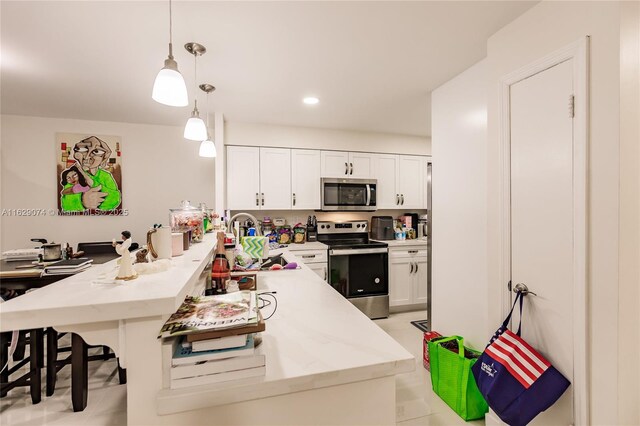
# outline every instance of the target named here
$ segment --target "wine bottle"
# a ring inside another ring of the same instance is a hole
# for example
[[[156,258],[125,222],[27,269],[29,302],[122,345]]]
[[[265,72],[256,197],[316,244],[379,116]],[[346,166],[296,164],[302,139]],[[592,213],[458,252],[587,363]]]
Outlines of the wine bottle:
[[[212,290],[214,294],[222,294],[226,293],[227,286],[227,282],[230,278],[230,267],[225,252],[224,242],[225,236],[224,232],[217,232],[217,244],[214,257],[212,264],[211,279],[212,277]]]

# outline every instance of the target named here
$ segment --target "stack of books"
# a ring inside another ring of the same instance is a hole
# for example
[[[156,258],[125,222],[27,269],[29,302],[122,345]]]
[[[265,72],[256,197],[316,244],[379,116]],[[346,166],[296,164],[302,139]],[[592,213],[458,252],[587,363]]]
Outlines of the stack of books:
[[[77,258],[71,259],[63,260],[49,264],[44,268],[43,275],[65,275],[74,274],[85,270],[90,267],[93,260],[88,258]]]
[[[177,312],[170,317],[161,329],[159,337],[165,339],[169,338],[174,340],[174,350],[171,364],[170,383],[171,390],[194,386],[264,376],[266,369],[265,365],[266,359],[257,346],[261,339],[257,333],[265,330],[265,323],[257,308],[257,297],[255,291],[242,291],[223,295],[193,297],[187,296]]]

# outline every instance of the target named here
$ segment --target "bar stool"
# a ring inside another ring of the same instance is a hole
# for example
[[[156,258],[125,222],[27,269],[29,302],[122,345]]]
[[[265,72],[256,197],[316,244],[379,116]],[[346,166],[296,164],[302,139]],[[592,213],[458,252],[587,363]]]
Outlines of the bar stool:
[[[24,359],[24,351],[21,356],[13,358],[20,358],[16,364],[9,368],[8,364],[9,358],[9,348],[12,336],[11,332],[0,333],[0,368],[4,368],[0,374],[0,398],[5,397],[9,391],[17,387],[25,386],[29,386],[32,403],[37,405],[41,400],[41,370],[44,366],[44,352],[43,329],[34,329],[27,331],[20,331],[23,340],[29,343],[29,356]],[[29,364],[29,372],[22,375],[10,381],[12,375],[18,372],[25,364]]]

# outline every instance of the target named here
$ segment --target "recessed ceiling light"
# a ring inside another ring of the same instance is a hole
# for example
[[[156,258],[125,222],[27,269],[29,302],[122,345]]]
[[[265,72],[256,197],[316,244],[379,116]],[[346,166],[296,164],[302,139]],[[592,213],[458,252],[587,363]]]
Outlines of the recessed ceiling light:
[[[305,97],[303,100],[304,103],[308,105],[314,105],[319,103],[319,99],[316,97]]]

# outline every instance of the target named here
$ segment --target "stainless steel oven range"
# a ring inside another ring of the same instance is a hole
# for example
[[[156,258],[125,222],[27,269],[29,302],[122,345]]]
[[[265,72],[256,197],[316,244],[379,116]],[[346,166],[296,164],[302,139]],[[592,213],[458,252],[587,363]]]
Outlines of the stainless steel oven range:
[[[389,311],[388,280],[388,249],[386,243],[370,241],[368,235],[368,221],[364,220],[336,222],[319,221],[317,225],[317,240],[328,245],[329,263],[329,283],[340,293],[369,317],[373,319],[388,317]]]

